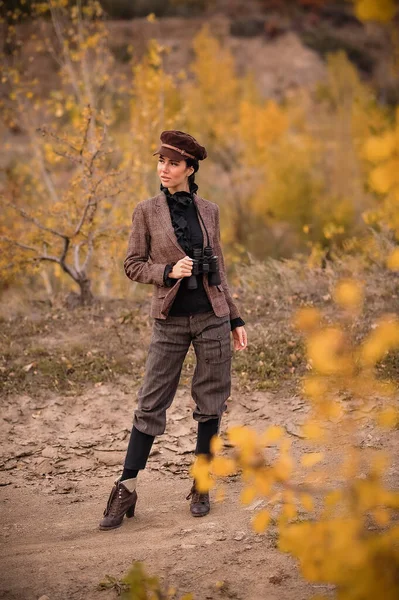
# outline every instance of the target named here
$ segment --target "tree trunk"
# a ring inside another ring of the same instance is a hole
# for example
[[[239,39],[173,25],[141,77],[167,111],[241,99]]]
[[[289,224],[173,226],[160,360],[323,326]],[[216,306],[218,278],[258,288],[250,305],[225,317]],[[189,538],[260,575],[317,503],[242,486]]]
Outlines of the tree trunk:
[[[80,289],[80,300],[82,305],[90,305],[93,303],[94,297],[91,291],[91,283],[90,279],[84,278],[78,281],[78,282]]]

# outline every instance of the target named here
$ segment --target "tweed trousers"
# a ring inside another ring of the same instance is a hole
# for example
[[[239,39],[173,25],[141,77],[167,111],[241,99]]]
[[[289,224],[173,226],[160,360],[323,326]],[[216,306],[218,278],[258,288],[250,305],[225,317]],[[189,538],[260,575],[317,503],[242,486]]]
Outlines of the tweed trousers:
[[[138,392],[138,406],[134,413],[133,425],[141,432],[154,436],[164,433],[166,425],[166,412],[172,403],[177,389],[184,360],[191,344],[193,344],[196,357],[196,364],[191,384],[191,394],[196,406],[193,412],[193,418],[197,421],[201,422],[220,417],[227,407],[226,402],[231,393],[231,363],[232,355],[230,334],[231,332],[229,316],[217,317],[214,311],[186,316],[169,316],[165,319],[154,319],[152,334],[146,363],[144,380]]]

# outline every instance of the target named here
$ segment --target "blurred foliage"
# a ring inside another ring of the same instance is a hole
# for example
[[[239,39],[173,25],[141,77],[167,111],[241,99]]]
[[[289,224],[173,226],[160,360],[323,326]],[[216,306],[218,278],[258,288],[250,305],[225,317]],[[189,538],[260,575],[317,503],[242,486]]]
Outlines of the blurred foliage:
[[[208,491],[223,478],[240,473],[244,484],[240,502],[247,506],[260,499],[267,505],[256,512],[252,524],[255,533],[263,533],[271,526],[277,527],[280,549],[298,558],[303,576],[310,582],[335,585],[335,598],[342,600],[373,600],[379,596],[393,600],[399,596],[399,531],[397,520],[399,513],[399,494],[386,480],[386,474],[392,460],[387,451],[363,446],[360,442],[361,434],[367,424],[384,429],[399,428],[399,413],[396,387],[392,382],[375,378],[375,366],[390,350],[399,348],[399,321],[395,315],[387,314],[380,317],[368,335],[357,344],[352,334],[354,318],[361,316],[363,305],[363,287],[359,281],[348,278],[338,282],[334,291],[334,299],[341,312],[338,322],[326,322],[321,311],[314,307],[304,307],[295,314],[293,324],[303,334],[307,348],[308,372],[302,379],[302,395],[309,402],[309,410],[298,435],[305,440],[306,448],[299,461],[294,458],[291,439],[282,426],[270,425],[261,435],[247,427],[235,426],[227,431],[228,444],[234,451],[227,455],[222,438],[215,436],[211,442],[214,456],[211,461],[199,454],[191,470],[200,491]],[[223,497],[223,484],[219,483],[217,498]]]
[[[120,580],[108,575],[98,585],[99,590],[114,589],[121,598],[121,600],[194,600],[193,594],[180,595],[174,587],[167,587],[162,584],[157,576],[151,576],[146,572],[142,563],[136,560],[125,576]]]
[[[124,579],[129,586],[129,590],[122,595],[122,600],[179,600],[193,600],[193,595],[191,594],[180,595],[175,588],[171,587],[166,589],[160,582],[158,577],[147,575],[142,564],[138,562],[135,562]]]

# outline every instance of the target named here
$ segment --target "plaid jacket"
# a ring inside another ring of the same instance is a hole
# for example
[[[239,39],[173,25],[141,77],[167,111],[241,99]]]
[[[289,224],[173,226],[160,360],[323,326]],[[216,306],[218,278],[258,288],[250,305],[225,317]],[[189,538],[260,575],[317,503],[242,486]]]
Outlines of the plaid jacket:
[[[154,285],[150,314],[155,318],[166,319],[182,280],[181,278],[171,287],[165,287],[163,278],[166,265],[184,258],[186,254],[178,243],[170,217],[170,213],[165,194],[161,192],[156,196],[138,203],[133,212],[131,229],[128,242],[127,254],[124,263],[124,269],[127,276],[133,281]],[[219,206],[194,194],[194,201],[207,229],[210,243],[219,260],[219,269],[221,280],[221,285],[209,286],[207,275],[203,278],[205,288],[216,316],[229,316],[230,320],[240,317],[239,312],[232,298],[227,281],[223,256],[220,241]],[[204,245],[208,241],[201,219],[199,219],[204,238]]]

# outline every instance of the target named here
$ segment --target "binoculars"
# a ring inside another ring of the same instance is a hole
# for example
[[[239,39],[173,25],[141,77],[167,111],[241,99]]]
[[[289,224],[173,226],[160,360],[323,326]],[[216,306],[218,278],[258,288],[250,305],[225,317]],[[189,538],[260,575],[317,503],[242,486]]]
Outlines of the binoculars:
[[[212,247],[206,246],[203,250],[199,248],[193,248],[193,264],[192,273],[188,279],[187,285],[188,289],[193,290],[198,288],[197,280],[197,275],[207,273],[209,285],[213,286],[221,284],[221,280],[219,272],[219,265],[218,258],[215,254],[214,256]]]

